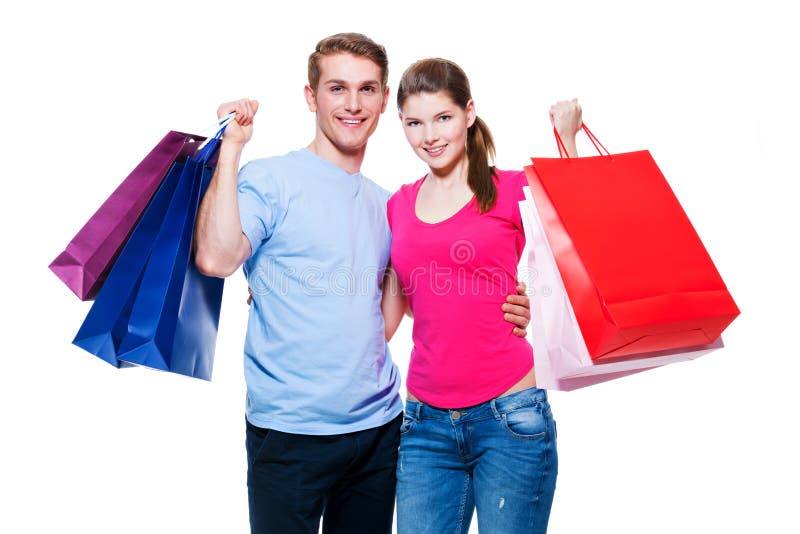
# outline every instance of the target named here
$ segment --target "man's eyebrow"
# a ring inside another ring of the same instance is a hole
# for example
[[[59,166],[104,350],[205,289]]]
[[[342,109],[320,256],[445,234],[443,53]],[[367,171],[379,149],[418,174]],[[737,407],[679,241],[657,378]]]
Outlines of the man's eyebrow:
[[[350,83],[346,80],[336,79],[326,80],[325,84],[343,85],[347,85]],[[377,80],[364,80],[366,81],[357,82],[356,85],[362,85],[360,86],[371,85],[378,85],[381,83]]]

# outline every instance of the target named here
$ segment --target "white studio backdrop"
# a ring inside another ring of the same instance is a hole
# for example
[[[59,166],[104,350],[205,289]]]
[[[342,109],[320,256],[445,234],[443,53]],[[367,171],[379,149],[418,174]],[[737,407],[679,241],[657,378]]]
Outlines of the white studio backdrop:
[[[69,344],[87,310],[46,268],[99,204],[168,130],[196,131],[212,123],[219,102],[246,96],[261,101],[254,134],[243,160],[287,152],[310,142],[314,121],[302,98],[307,56],[319,38],[341,31],[362,31],[388,47],[392,90],[405,66],[424,56],[443,56],[457,61],[471,77],[478,112],[495,133],[500,168],[521,168],[531,156],[557,155],[546,111],[558,99],[579,97],[587,123],[612,152],[650,149],[697,229],[743,313],[724,334],[727,348],[712,355],[574,392],[550,394],[559,428],[560,472],[550,531],[556,533],[799,532],[800,524],[794,511],[798,475],[795,387],[800,368],[796,341],[798,286],[796,167],[789,162],[798,145],[796,57],[800,44],[783,2],[449,2],[355,3],[179,2],[97,3],[35,2],[0,8],[5,126],[2,131],[4,184],[1,205],[4,363],[0,376],[0,490],[3,496],[0,531],[11,533],[247,533],[242,352],[246,313],[246,285],[240,272],[227,281],[212,383],[144,369],[118,370]],[[420,177],[425,169],[405,144],[392,99],[370,146],[362,171],[390,190]],[[390,345],[404,376],[410,349],[410,322],[405,322]],[[589,143],[581,142],[581,153],[592,154]]]

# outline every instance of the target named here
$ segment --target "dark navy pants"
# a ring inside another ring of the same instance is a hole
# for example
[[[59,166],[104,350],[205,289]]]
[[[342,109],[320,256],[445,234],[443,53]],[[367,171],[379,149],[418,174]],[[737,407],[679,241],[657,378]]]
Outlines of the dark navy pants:
[[[398,430],[404,418],[400,416],[380,427],[345,434],[321,436],[292,434],[256,427],[247,421],[246,442],[248,461],[248,488],[251,534],[318,534],[321,516],[323,521],[323,534],[391,534],[395,499],[396,465],[400,435]]]

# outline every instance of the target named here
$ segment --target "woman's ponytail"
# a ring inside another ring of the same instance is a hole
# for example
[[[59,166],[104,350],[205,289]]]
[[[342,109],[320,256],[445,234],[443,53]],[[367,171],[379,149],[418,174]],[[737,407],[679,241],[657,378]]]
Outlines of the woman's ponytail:
[[[497,190],[493,179],[495,175],[494,166],[490,165],[495,156],[495,147],[491,133],[487,125],[477,116],[472,126],[468,129],[467,138],[468,174],[468,184],[475,194],[480,214],[488,211],[495,205],[497,197]]]

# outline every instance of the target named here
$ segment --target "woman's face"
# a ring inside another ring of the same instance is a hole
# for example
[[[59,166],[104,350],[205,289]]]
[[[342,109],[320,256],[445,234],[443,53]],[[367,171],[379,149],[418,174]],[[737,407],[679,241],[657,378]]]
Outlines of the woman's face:
[[[400,112],[400,116],[406,137],[413,150],[432,170],[448,171],[467,157],[466,148],[467,130],[475,122],[475,108],[472,99],[468,102],[466,109],[462,109],[445,93],[441,91],[434,93],[418,93],[407,98]]]

